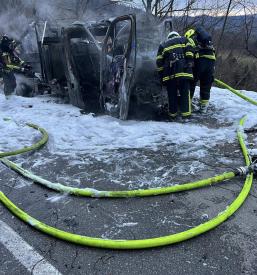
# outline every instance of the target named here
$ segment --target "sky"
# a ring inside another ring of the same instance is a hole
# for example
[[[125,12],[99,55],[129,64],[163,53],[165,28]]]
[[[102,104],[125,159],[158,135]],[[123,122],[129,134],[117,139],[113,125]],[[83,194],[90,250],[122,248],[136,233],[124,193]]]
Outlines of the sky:
[[[253,11],[257,14],[257,0],[233,0],[234,4],[237,3],[242,3],[235,6],[231,12],[231,15],[244,15],[245,13],[245,12],[242,7],[244,6],[240,5],[244,3],[249,7],[250,7],[249,11],[247,13],[252,13]],[[227,0],[197,0],[197,2],[194,7],[202,8],[206,6],[209,7],[214,5],[218,2],[221,7],[219,10],[219,14],[218,15],[223,16],[226,11],[227,6],[229,1]],[[189,0],[175,0],[175,8],[178,9],[185,7],[185,6],[188,1]],[[135,3],[136,7],[143,8],[142,0],[124,0],[124,2],[131,2]],[[217,15],[217,12],[215,9],[215,15]],[[170,0],[164,1],[164,3],[169,1]],[[253,6],[256,5],[255,7]]]

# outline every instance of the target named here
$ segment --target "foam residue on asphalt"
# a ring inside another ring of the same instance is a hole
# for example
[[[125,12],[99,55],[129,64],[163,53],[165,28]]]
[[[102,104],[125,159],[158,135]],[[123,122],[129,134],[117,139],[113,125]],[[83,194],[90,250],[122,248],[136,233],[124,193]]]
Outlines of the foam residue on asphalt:
[[[106,180],[121,186],[125,185],[129,188],[141,188],[146,186],[157,187],[172,181],[174,175],[192,175],[206,168],[206,164],[202,160],[218,145],[236,142],[236,131],[240,118],[248,113],[247,128],[257,125],[256,107],[226,90],[212,87],[211,107],[208,115],[204,115],[199,122],[196,118],[186,123],[177,122],[133,121],[121,121],[109,116],[82,115],[79,109],[71,105],[58,103],[53,98],[46,96],[27,98],[12,96],[11,100],[6,100],[3,94],[0,94],[0,108],[1,112],[0,125],[1,136],[0,145],[0,151],[9,151],[30,145],[40,138],[39,132],[26,126],[26,122],[37,124],[46,129],[50,137],[47,147],[51,156],[39,158],[32,163],[31,170],[45,165],[50,161],[52,165],[57,166],[59,156],[67,160],[67,167],[74,167],[78,168],[73,178],[72,173],[57,175],[62,183],[77,186],[84,182],[94,183]],[[243,91],[248,96],[257,100],[257,93]],[[20,164],[25,163],[27,158],[20,156],[18,160]],[[217,122],[208,124],[202,123],[206,118]],[[184,156],[177,165],[176,160],[177,155]],[[228,163],[228,158],[221,156],[219,157]],[[194,159],[188,163],[187,158]]]

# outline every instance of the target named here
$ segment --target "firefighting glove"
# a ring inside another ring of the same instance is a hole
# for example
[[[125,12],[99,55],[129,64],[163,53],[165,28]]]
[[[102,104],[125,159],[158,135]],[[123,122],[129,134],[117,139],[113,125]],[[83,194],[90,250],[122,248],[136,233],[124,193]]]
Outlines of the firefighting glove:
[[[32,70],[32,66],[29,64],[25,63],[21,66],[26,70]]]

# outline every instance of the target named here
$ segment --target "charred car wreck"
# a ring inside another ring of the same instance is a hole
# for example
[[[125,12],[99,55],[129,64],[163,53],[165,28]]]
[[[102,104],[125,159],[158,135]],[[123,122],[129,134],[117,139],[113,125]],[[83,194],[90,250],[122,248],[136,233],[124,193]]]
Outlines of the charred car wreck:
[[[53,27],[46,22],[42,26],[36,25],[36,33],[40,64],[42,75],[42,82],[38,84],[37,90],[49,90],[49,92],[67,97],[70,103],[88,112],[105,113],[124,120],[130,117],[136,118],[147,114],[147,118],[154,118],[160,107],[165,105],[167,99],[162,94],[155,66],[155,57],[157,46],[161,39],[159,27],[155,30],[157,36],[160,36],[155,46],[152,35],[147,37],[147,31],[137,31],[136,16],[132,15],[126,15],[115,18],[88,24],[76,22],[71,25],[60,28]],[[162,32],[169,32],[172,28],[172,21],[166,21]]]

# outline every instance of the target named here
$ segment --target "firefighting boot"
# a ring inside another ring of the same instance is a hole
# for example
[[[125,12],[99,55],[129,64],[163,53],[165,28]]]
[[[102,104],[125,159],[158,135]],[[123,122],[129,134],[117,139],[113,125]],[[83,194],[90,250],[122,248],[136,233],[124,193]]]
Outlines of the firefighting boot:
[[[200,100],[200,107],[199,112],[204,114],[207,113],[208,108],[209,104],[209,101],[207,100]]]
[[[168,112],[169,121],[170,120],[172,121],[177,118],[177,114],[179,113],[172,113]]]
[[[8,100],[10,100],[12,96],[10,95],[5,95],[5,99]]]

